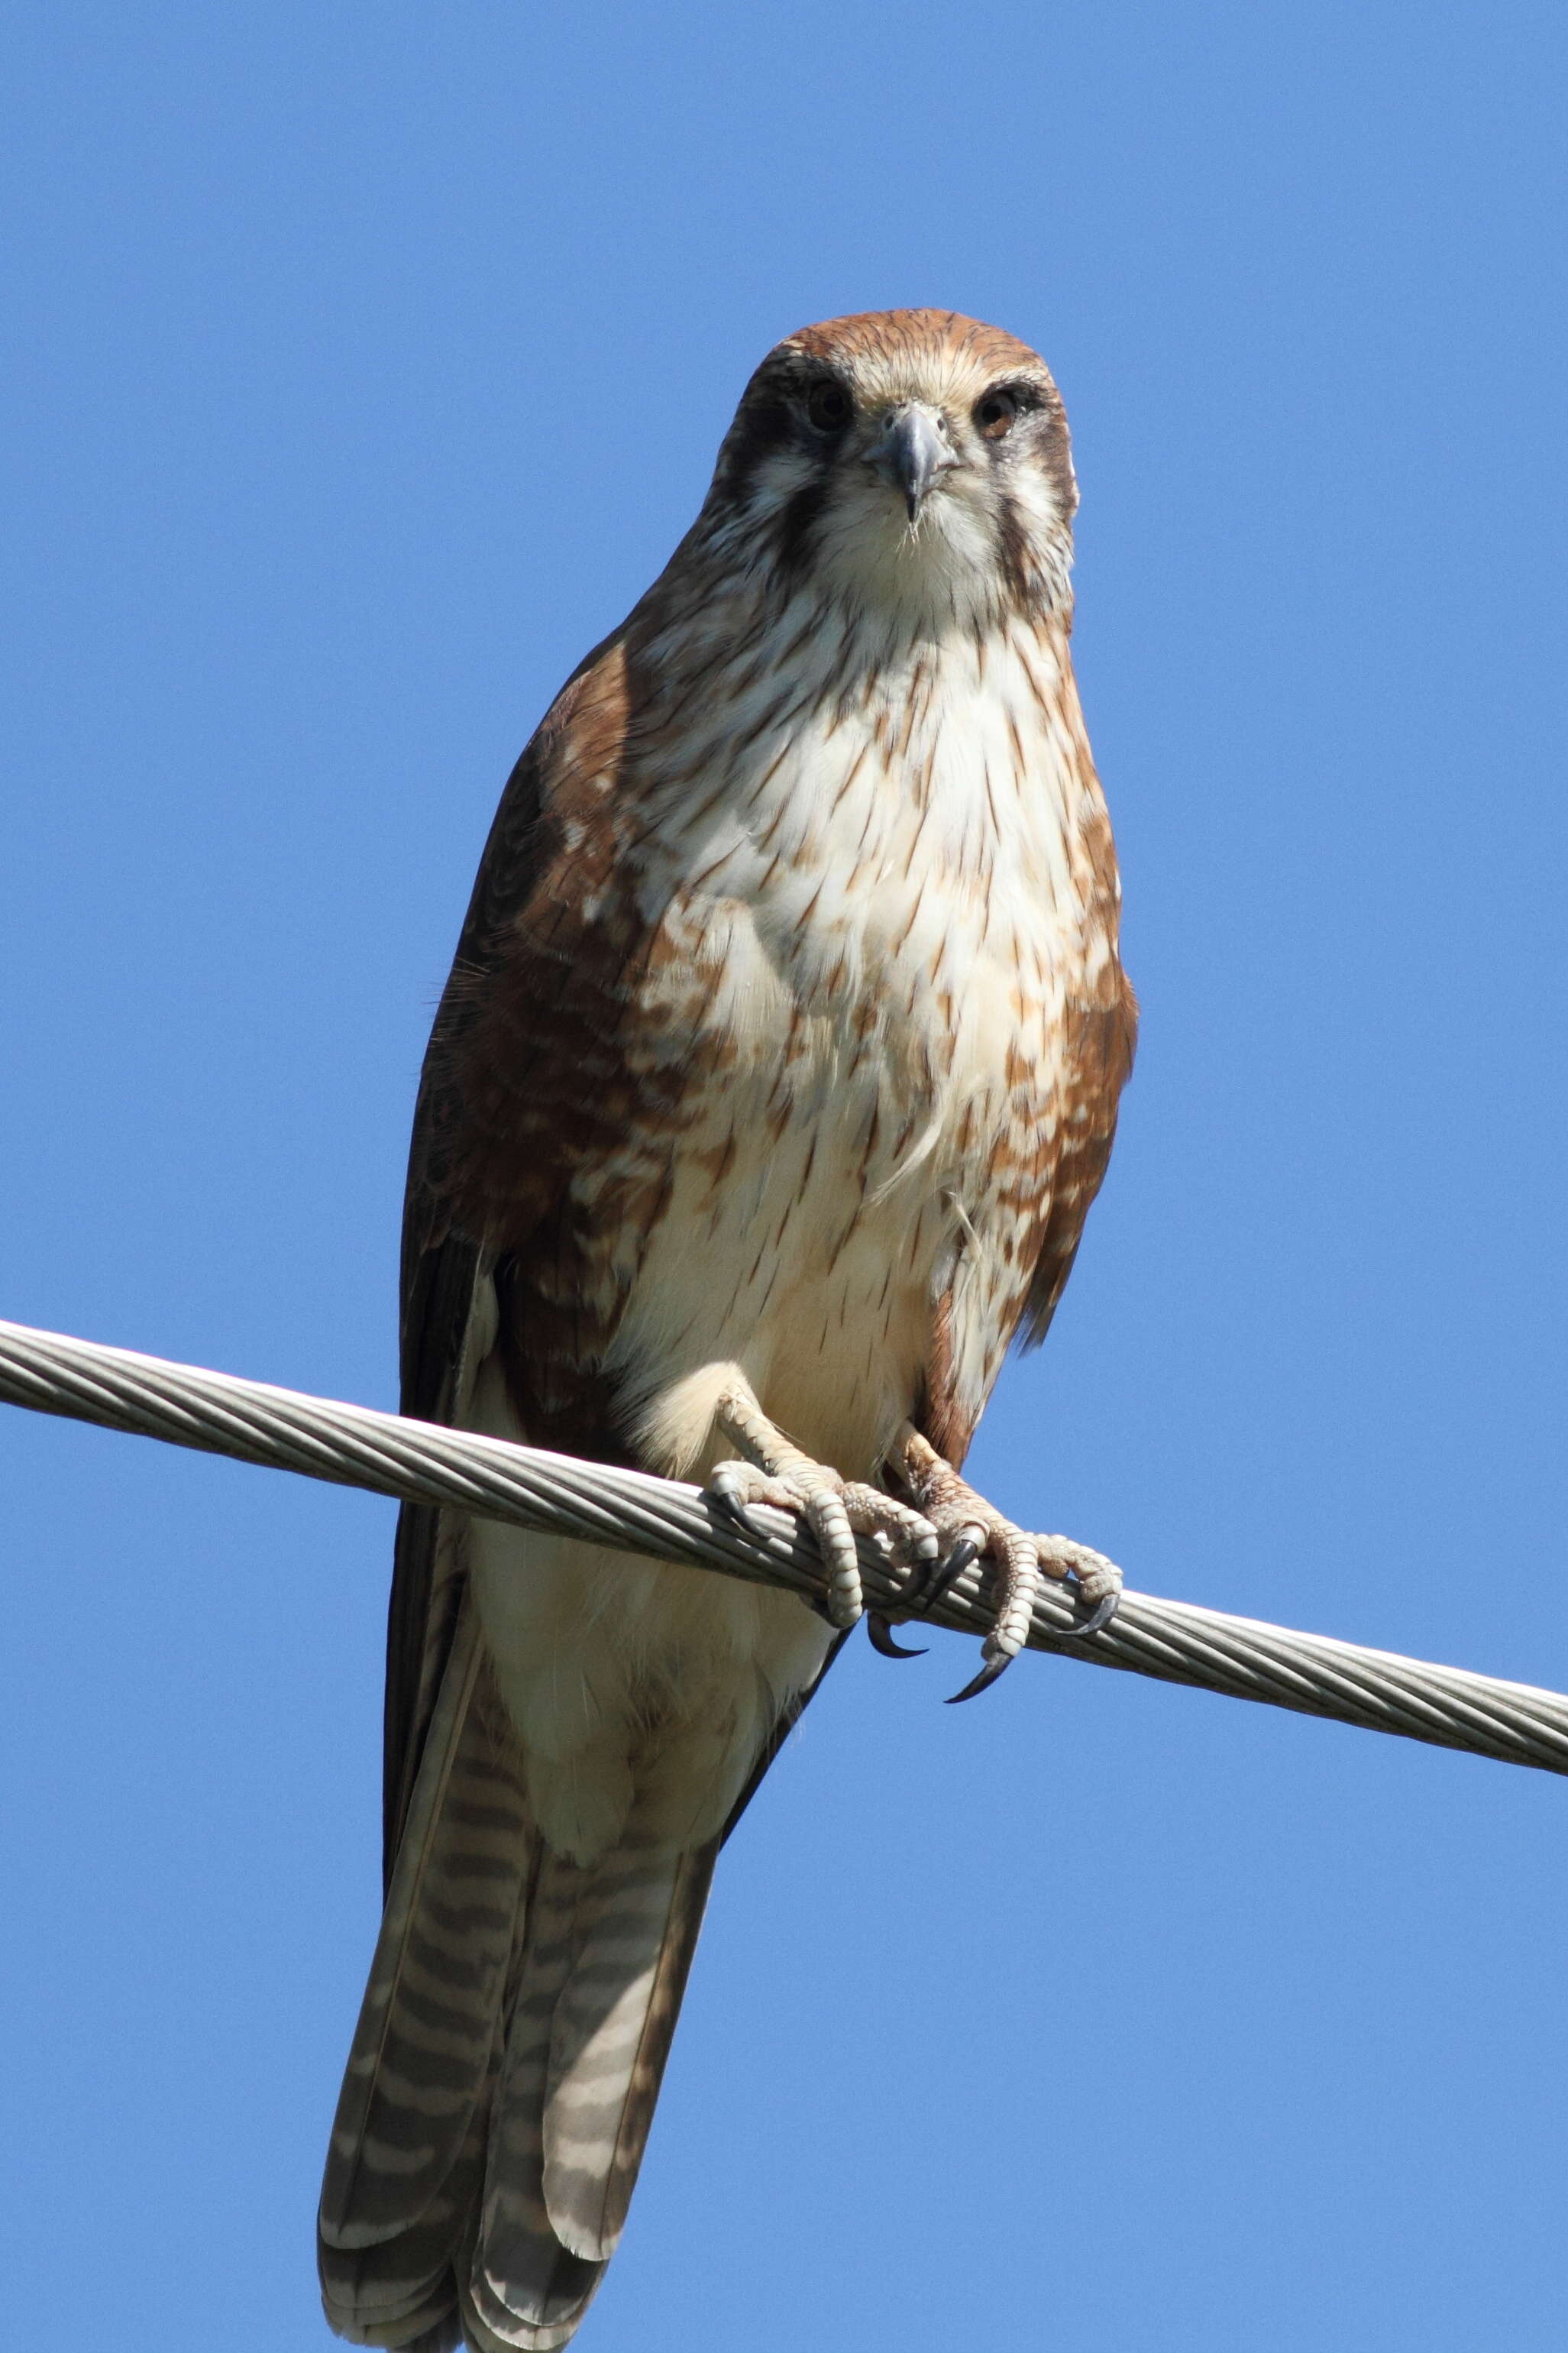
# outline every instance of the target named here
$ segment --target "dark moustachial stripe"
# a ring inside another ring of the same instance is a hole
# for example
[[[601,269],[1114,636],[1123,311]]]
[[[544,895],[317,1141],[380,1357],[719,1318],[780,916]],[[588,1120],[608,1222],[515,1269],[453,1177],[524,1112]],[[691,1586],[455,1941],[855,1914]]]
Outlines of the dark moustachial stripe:
[[[768,459],[786,452],[810,464],[813,473],[788,501],[775,529],[773,546],[780,571],[793,577],[805,568],[810,554],[816,524],[828,499],[833,455],[841,435],[815,429],[807,421],[805,406],[813,386],[830,372],[796,351],[774,353],[755,374],[743,396],[737,417],[721,454],[715,486],[729,503],[743,508],[758,469]]]
[[[996,529],[998,557],[1009,594],[1020,606],[1029,603],[1034,581],[1034,567],[1031,562],[1028,536],[1017,506],[1012,496],[1004,491],[998,501]]]
[[[779,522],[775,543],[776,559],[781,571],[791,577],[796,576],[807,567],[816,525],[826,503],[829,485],[826,466],[816,478],[802,488],[789,501]]]
[[[776,353],[757,370],[744,392],[733,424],[721,449],[715,485],[731,500],[739,503],[761,459],[785,448],[804,450],[816,445],[804,419],[802,405],[810,383],[820,373],[792,352]]]

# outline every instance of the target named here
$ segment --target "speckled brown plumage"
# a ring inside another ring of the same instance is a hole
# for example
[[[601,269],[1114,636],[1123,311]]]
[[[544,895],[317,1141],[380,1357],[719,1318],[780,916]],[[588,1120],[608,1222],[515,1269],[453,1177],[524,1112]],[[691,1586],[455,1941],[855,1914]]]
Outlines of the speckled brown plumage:
[[[912,311],[833,321],[785,340],[744,394],[701,512],[658,583],[570,681],[519,764],[497,815],[425,1068],[411,1163],[404,1262],[405,1409],[668,1472],[703,1474],[725,1451],[727,1398],[854,1482],[876,1482],[910,1422],[957,1466],[1012,1339],[1044,1336],[1106,1166],[1137,1018],[1119,959],[1116,859],[1069,663],[1072,467],[1062,403],[1039,358],[1012,337],[947,312]],[[409,1509],[401,1521],[388,1659],[388,1924],[323,2200],[323,2279],[333,2325],[365,2342],[557,2347],[569,2337],[619,2232],[719,1838],[764,1757],[822,1671],[829,1637],[794,1600]],[[499,1870],[518,1940],[461,2173],[458,2133],[418,2195],[454,2213],[446,2255],[414,2213],[370,2244],[356,2216],[391,2207],[361,2119],[426,1862],[459,1837],[430,1792],[477,1737],[450,1695],[459,1666],[487,1713],[529,1854]],[[568,1956],[605,1936],[623,1979],[585,2024]]]

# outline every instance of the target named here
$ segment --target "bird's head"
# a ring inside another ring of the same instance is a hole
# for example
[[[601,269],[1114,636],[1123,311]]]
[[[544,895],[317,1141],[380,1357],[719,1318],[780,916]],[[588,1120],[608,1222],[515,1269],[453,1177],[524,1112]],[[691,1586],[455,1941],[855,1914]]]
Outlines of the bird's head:
[[[724,442],[700,529],[710,543],[790,586],[803,586],[859,609],[889,608],[918,627],[967,626],[1010,610],[1034,613],[1065,604],[1077,495],[1065,412],[1047,368],[1030,348],[1001,331],[950,312],[917,309],[852,316],[809,327],[779,343],[752,377]]]

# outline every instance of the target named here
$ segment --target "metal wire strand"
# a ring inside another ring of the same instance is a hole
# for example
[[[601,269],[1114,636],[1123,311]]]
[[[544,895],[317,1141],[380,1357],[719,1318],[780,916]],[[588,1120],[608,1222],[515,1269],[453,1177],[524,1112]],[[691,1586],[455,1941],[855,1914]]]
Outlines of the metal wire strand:
[[[0,1321],[0,1401],[407,1500],[434,1504],[791,1589],[819,1602],[826,1586],[814,1539],[790,1514],[755,1506],[749,1516],[770,1534],[752,1541],[694,1487]],[[1568,1696],[1130,1590],[1110,1625],[1088,1638],[1074,1637],[1071,1598],[1048,1583],[1033,1608],[1029,1648],[1559,1773],[1568,1773]],[[979,1635],[992,1625],[985,1564],[963,1573],[931,1614],[935,1623]],[[897,1610],[900,1579],[872,1544],[860,1542],[861,1572],[868,1602]]]

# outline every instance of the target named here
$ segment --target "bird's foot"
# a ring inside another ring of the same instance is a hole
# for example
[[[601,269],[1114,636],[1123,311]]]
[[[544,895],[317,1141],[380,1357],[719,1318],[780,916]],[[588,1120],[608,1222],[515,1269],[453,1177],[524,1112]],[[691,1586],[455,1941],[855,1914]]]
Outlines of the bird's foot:
[[[1115,1617],[1123,1588],[1122,1569],[1106,1556],[1065,1536],[1041,1534],[1034,1537],[1043,1575],[1068,1587],[1079,1615],[1068,1632],[1076,1640],[1099,1632]]]
[[[1035,1600],[1045,1577],[1070,1585],[1085,1615],[1072,1630],[1079,1638],[1098,1631],[1114,1614],[1122,1584],[1120,1570],[1105,1557],[1060,1537],[1031,1535],[987,1504],[911,1426],[907,1426],[891,1458],[915,1502],[939,1534],[940,1556],[935,1568],[912,1583],[902,1604],[905,1613],[928,1614],[971,1563],[986,1555],[994,1562],[992,1597],[994,1621],[982,1644],[982,1668],[951,1704],[969,1700],[994,1683],[1027,1641]]]
[[[909,1568],[922,1581],[939,1563],[939,1541],[935,1529],[921,1511],[866,1482],[847,1481],[835,1470],[806,1456],[778,1431],[750,1396],[730,1391],[721,1398],[715,1417],[719,1426],[740,1448],[745,1459],[720,1461],[709,1475],[708,1493],[742,1525],[747,1525],[747,1506],[762,1503],[801,1514],[816,1535],[826,1574],[826,1615],[837,1629],[851,1628],[862,1613],[864,1601],[855,1536],[865,1534],[879,1541],[893,1564]],[[879,1650],[887,1640],[886,1620],[877,1618],[872,1635]],[[911,1655],[893,1646],[890,1655]]]

